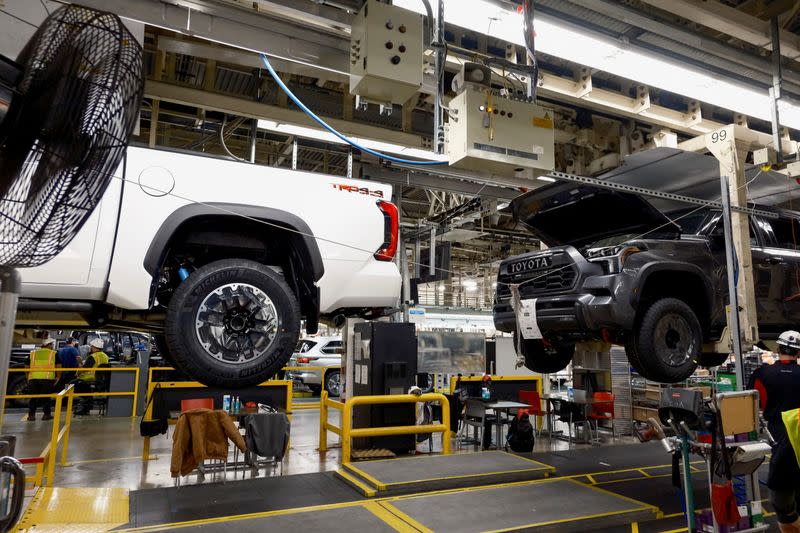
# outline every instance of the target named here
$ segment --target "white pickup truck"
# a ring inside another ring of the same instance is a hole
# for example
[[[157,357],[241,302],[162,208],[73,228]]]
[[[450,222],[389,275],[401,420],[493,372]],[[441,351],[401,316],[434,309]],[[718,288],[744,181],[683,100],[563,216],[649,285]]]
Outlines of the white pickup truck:
[[[173,363],[194,378],[208,385],[233,388],[249,386],[266,380],[285,364],[297,343],[302,319],[308,332],[315,332],[321,318],[378,315],[399,303],[401,277],[394,261],[398,242],[398,214],[388,185],[130,146],[125,159],[93,214],[69,246],[48,264],[20,271],[23,283],[17,325],[46,326],[86,325],[91,327],[136,329],[164,336]]]

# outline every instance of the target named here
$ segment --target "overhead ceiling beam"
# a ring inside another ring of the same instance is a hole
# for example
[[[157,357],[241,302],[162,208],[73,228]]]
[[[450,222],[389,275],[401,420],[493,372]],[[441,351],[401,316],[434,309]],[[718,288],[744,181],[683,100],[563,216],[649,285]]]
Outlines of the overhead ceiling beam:
[[[211,93],[201,90],[148,79],[145,83],[145,96],[159,100],[237,115],[242,117],[267,119],[282,123],[318,127],[304,112],[217,93]],[[415,148],[426,148],[421,136],[370,125],[326,117],[326,121],[334,128],[346,135],[378,140]]]
[[[336,73],[349,75],[349,40],[304,28],[298,25],[265,16],[257,16],[240,8],[204,0],[80,0],[81,5],[115,13],[123,17],[148,24],[254,52],[262,52],[270,56],[311,66]]]
[[[300,64],[303,75],[311,74],[306,69],[321,69],[342,80],[349,76],[349,40],[320,32],[304,29],[299,25],[264,16],[254,16],[254,11],[206,0],[81,0],[84,5],[112,11],[124,17],[254,52],[264,52],[273,57]],[[684,114],[650,105],[646,110],[639,106],[630,111],[623,103],[621,107],[615,94],[598,90],[576,96],[563,88],[563,79],[551,87],[549,82],[555,78],[549,75],[540,88],[540,94],[577,103],[591,109],[618,114],[691,134],[704,133],[716,129],[722,125],[703,120],[697,123],[685,120]],[[449,68],[458,68],[457,59],[448,57]],[[674,0],[675,3],[703,3],[696,0]],[[659,7],[672,9],[673,2],[665,2]],[[281,71],[292,72],[288,65],[282,65]],[[430,83],[426,83],[422,91],[431,90]],[[788,45],[784,50],[791,50],[792,46]]]
[[[226,3],[231,4],[254,14],[263,13],[289,21],[300,21],[319,30],[342,36],[350,37],[350,22],[352,15],[356,13],[358,9],[348,10],[336,8],[325,5],[321,2],[309,0],[301,3],[296,0],[220,0]]]
[[[157,41],[157,49],[164,52],[176,53],[201,58],[209,59],[219,62],[233,64],[255,68],[265,68],[258,54],[249,51],[199,40],[185,40],[159,35]],[[316,66],[310,66],[302,63],[272,58],[271,63],[278,72],[313,78],[323,76],[329,80],[344,83],[349,82],[349,75],[329,70],[325,71]]]
[[[766,59],[698,33],[689,31],[679,26],[657,20],[624,4],[611,0],[569,0],[570,2],[622,21],[631,25],[672,40],[676,42],[719,57],[765,74],[771,77],[772,71],[771,62]],[[789,89],[800,92],[800,73],[785,70],[784,75],[785,85],[790,85]],[[663,5],[669,2],[663,2],[658,6],[663,9]]]
[[[641,0],[645,3],[690,20],[696,23],[718,31],[767,50],[771,50],[771,44],[770,23],[719,2],[700,0],[671,0],[667,2],[660,0]],[[796,61],[800,61],[800,36],[784,32],[781,37],[781,54]]]

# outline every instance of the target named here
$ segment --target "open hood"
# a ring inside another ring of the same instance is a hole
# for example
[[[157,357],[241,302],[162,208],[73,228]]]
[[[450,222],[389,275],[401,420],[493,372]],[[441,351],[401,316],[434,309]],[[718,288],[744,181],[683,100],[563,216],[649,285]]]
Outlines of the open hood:
[[[572,245],[579,248],[596,242],[602,239],[627,234],[638,236],[648,232],[647,237],[674,238],[680,236],[680,228],[641,196],[587,185],[560,182],[536,189],[514,199],[509,207],[516,220],[526,226],[547,246]]]

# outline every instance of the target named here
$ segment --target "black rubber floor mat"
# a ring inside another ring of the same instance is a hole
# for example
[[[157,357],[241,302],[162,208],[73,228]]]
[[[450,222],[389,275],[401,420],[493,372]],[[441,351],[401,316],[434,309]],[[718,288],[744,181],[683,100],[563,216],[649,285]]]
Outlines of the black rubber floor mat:
[[[358,500],[365,498],[329,472],[263,478],[233,482],[186,485],[179,488],[170,487],[132,491],[130,495],[130,523],[126,527],[135,527],[237,515]]]

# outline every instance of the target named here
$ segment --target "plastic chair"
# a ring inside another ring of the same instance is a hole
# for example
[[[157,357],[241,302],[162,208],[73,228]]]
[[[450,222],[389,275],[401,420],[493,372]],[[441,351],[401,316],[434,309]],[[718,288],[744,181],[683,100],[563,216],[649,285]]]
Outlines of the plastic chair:
[[[541,407],[541,398],[538,391],[519,390],[518,393],[518,397],[521,403],[525,403],[531,406],[528,408],[523,408],[518,410],[517,415],[518,417],[525,413],[529,415],[538,417],[536,427],[537,433],[540,432],[541,418],[549,415],[549,410]]]
[[[599,443],[599,420],[610,420],[612,427],[612,439],[616,438],[614,421],[615,417],[614,394],[607,392],[595,392],[593,396],[594,402],[591,406],[591,411],[587,417],[590,422],[594,422],[596,439]]]
[[[482,445],[486,444],[484,437],[484,429],[487,423],[491,425],[495,421],[494,417],[488,414],[484,402],[477,400],[467,399],[462,420],[462,438],[466,436],[470,426],[473,430],[473,441]],[[463,442],[460,437],[459,443]],[[479,441],[479,432],[481,436]]]
[[[181,400],[181,413],[185,412],[189,410],[205,408],[206,409],[214,409],[214,398],[194,398],[192,399],[187,399]]]

